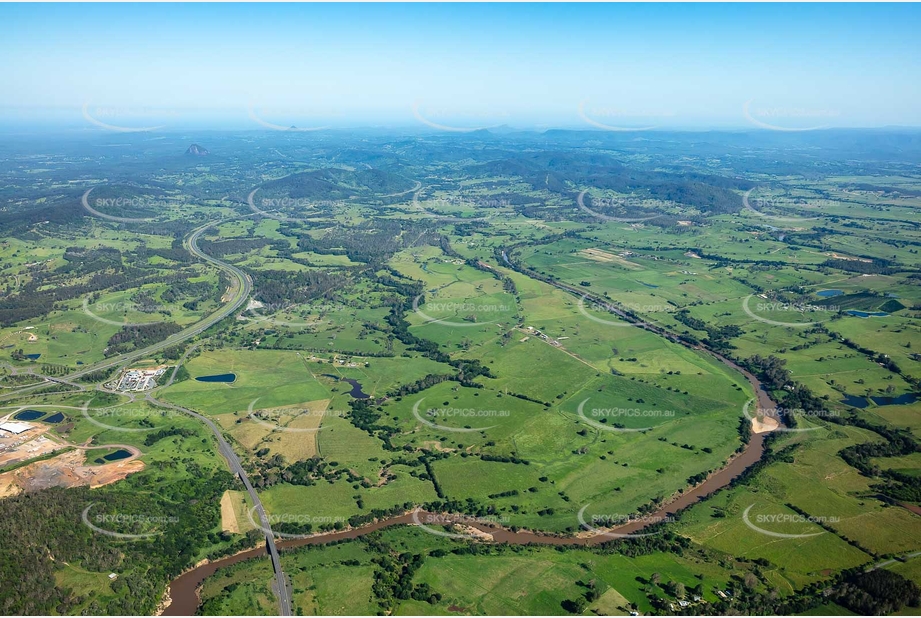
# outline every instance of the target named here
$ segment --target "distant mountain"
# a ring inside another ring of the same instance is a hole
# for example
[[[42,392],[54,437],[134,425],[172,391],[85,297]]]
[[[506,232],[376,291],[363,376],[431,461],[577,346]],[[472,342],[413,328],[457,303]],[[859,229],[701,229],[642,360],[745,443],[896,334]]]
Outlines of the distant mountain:
[[[489,132],[492,134],[507,134],[518,133],[522,131],[506,124],[502,125],[494,126],[489,128]]]
[[[211,154],[208,150],[201,146],[193,143],[186,151],[185,155],[201,156],[205,156]]]

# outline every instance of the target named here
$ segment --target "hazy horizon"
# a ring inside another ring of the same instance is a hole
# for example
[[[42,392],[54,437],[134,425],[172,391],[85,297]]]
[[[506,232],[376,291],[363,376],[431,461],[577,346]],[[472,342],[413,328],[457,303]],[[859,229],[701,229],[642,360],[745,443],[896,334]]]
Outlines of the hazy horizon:
[[[286,5],[262,4],[204,5],[0,5],[0,15],[11,33],[0,44],[0,126],[21,128],[209,130],[415,127],[454,132],[501,126],[517,129],[698,130],[920,127],[921,45],[913,32],[921,10],[916,5],[479,5]]]

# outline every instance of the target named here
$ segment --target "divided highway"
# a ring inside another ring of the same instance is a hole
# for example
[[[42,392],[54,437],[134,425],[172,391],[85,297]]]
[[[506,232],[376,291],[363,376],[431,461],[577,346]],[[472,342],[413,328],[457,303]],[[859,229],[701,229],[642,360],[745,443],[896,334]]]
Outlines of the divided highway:
[[[234,266],[206,254],[198,246],[198,241],[205,230],[229,219],[207,223],[193,230],[184,244],[191,254],[209,263],[231,276],[233,297],[215,312],[198,322],[158,343],[87,366],[62,378],[44,377],[49,381],[74,386],[81,390],[86,388],[71,381],[97,371],[145,358],[198,335],[236,311],[249,298],[253,285],[252,278],[246,273]],[[220,452],[227,461],[232,472],[239,477],[249,495],[266,536],[266,545],[274,569],[281,616],[293,616],[290,594],[283,571],[268,516],[240,460],[215,423],[205,416],[183,407],[155,399],[151,394],[147,394],[146,400],[156,406],[169,408],[191,416],[207,425],[217,439]],[[4,394],[0,399],[24,394],[47,385],[47,381]],[[169,381],[176,375],[174,371]]]
[[[160,342],[139,350],[116,356],[86,367],[66,377],[72,379],[103,369],[111,368],[120,364],[141,359],[193,337],[203,332],[232,313],[245,302],[252,290],[252,278],[237,267],[212,257],[201,251],[197,244],[200,237],[206,229],[230,219],[208,223],[195,229],[184,243],[191,254],[211,264],[230,275],[235,281],[235,293],[230,301],[211,315],[181,331],[170,336]]]
[[[162,350],[175,345],[200,334],[235,311],[245,302],[252,290],[252,278],[240,269],[208,255],[201,251],[197,244],[202,233],[209,228],[230,219],[206,223],[192,231],[185,243],[186,248],[195,256],[211,264],[230,275],[234,281],[234,296],[230,301],[209,316],[179,332],[173,334],[162,341],[138,350],[115,356],[82,368],[54,381],[74,380],[97,371],[111,368],[126,363],[142,359]],[[43,382],[0,395],[0,400],[19,395],[47,386],[47,383]]]
[[[197,419],[209,427],[217,440],[220,452],[227,461],[231,469],[242,481],[258,515],[262,527],[265,532],[267,549],[273,564],[276,580],[281,616],[293,616],[290,595],[284,574],[280,563],[280,559],[268,517],[257,493],[252,485],[244,468],[237,455],[223,436],[219,428],[212,420],[200,414],[186,408],[156,399],[148,394],[146,398],[152,405],[169,408],[189,415]]]

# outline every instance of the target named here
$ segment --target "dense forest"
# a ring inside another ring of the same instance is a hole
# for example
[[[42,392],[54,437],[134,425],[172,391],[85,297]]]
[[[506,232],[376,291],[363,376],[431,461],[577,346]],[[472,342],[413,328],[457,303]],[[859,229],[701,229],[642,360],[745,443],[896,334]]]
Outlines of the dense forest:
[[[232,486],[232,478],[227,471],[212,475],[200,470],[180,483],[161,485],[155,494],[135,490],[132,479],[118,486],[91,490],[85,487],[67,489],[53,488],[0,500],[0,568],[4,583],[0,588],[0,611],[6,615],[72,613],[84,605],[88,614],[151,615],[159,601],[165,585],[193,562],[196,555],[205,545],[223,540],[205,531],[214,529],[219,519],[219,500],[224,490]],[[114,572],[119,576],[111,584],[111,591],[101,590],[87,597],[57,583],[54,573],[68,565],[96,572]],[[92,505],[89,519],[100,527],[122,533],[143,534],[162,532],[142,539],[120,540],[94,531],[82,523],[83,510]],[[121,523],[98,523],[107,515],[123,517]]]

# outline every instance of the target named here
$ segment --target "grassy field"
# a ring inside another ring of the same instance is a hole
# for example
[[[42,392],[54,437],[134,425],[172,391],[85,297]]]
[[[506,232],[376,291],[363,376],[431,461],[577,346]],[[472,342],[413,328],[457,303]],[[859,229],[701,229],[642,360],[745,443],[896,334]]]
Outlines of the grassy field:
[[[720,465],[739,444],[736,429],[741,408],[722,412],[701,406],[698,410],[682,406],[671,409],[628,401],[622,392],[643,394],[650,387],[622,379],[614,385],[619,394],[613,398],[600,391],[602,379],[592,378],[592,386],[558,406],[546,407],[487,389],[464,389],[446,382],[383,407],[402,432],[393,442],[450,453],[451,457],[434,462],[433,469],[447,497],[460,500],[472,498],[494,504],[515,525],[551,530],[578,529],[576,511],[591,503],[594,512],[630,514],[652,496],[667,497],[682,487],[685,478]],[[612,417],[612,425],[620,420],[629,425],[650,424],[654,427],[644,432],[606,431],[602,423],[590,422],[592,410],[642,410],[674,414],[670,416]],[[520,458],[531,465],[482,460],[477,454]],[[583,409],[584,418],[576,412],[582,396],[591,400]],[[521,494],[491,499],[490,495],[518,490]]]
[[[223,349],[202,353],[185,364],[193,379],[177,383],[163,390],[162,395],[166,399],[193,409],[203,410],[210,414],[218,414],[245,411],[251,402],[258,399],[258,406],[268,408],[295,404],[329,398],[330,394],[326,386],[311,373],[295,352],[266,350],[248,351]],[[208,382],[195,381],[197,377],[225,374],[232,373],[237,377],[232,383]]]
[[[682,518],[679,528],[698,543],[749,558],[764,558],[770,561],[790,586],[797,587],[824,577],[844,564],[852,566],[873,562],[876,556],[903,553],[921,548],[921,528],[917,525],[918,517],[905,509],[889,506],[872,497],[868,481],[835,455],[840,449],[858,442],[872,441],[875,435],[855,428],[830,426],[818,431],[794,435],[784,442],[799,443],[791,463],[773,463],[758,475],[757,482],[722,492],[705,503],[691,508]],[[822,521],[826,527],[807,521],[772,521],[769,515],[797,515],[788,505],[792,505]],[[781,534],[819,534],[800,538],[781,538],[760,533],[747,526],[743,518],[744,510],[753,504],[749,519],[761,528]],[[865,552],[848,544],[847,539],[856,542]],[[767,523],[757,524],[759,515]]]
[[[364,489],[342,480],[331,483],[326,481],[310,486],[291,485],[282,483],[260,492],[260,497],[268,513],[273,517],[302,520],[312,524],[316,530],[320,524],[343,522],[355,514],[367,514],[374,509],[388,509],[402,505],[407,502],[418,504],[434,501],[437,497],[431,483],[412,476],[413,469],[400,465],[389,466],[392,479],[384,485]],[[364,507],[358,507],[356,496],[361,498]]]
[[[581,145],[591,159],[569,176],[567,157],[554,155],[546,174],[536,172],[541,154],[528,151],[490,175],[482,144],[447,163],[411,153],[432,146],[428,139],[389,150],[382,160],[415,190],[387,196],[342,180],[341,199],[304,223],[253,216],[239,198],[251,187],[299,172],[326,174],[323,187],[373,167],[364,149],[303,148],[288,140],[275,151],[282,163],[239,161],[226,177],[220,167],[235,157],[199,161],[187,170],[157,168],[151,181],[193,187],[195,198],[170,188],[161,221],[134,227],[88,218],[75,224],[31,223],[0,243],[0,271],[5,295],[39,280],[48,288],[81,292],[46,305],[54,310],[0,328],[0,362],[39,371],[47,363],[75,369],[104,359],[111,339],[126,323],[165,322],[188,326],[218,308],[225,281],[212,266],[188,256],[181,239],[203,222],[232,216],[209,230],[201,243],[254,277],[254,300],[192,342],[202,346],[183,366],[190,376],[153,395],[213,417],[244,461],[270,517],[311,521],[315,529],[374,512],[451,500],[453,510],[489,511],[505,525],[569,534],[580,531],[579,516],[622,519],[668,498],[722,465],[739,447],[743,406],[755,395],[744,377],[704,352],[628,324],[601,306],[515,271],[498,257],[500,249],[531,270],[620,305],[649,321],[736,358],[772,354],[831,411],[843,412],[859,398],[906,395],[916,390],[921,334],[916,225],[918,179],[904,169],[835,176],[741,170],[739,153],[710,158],[699,149],[690,157],[666,161],[656,146],[613,150],[594,136]],[[679,582],[714,604],[717,591],[753,572],[758,590],[786,595],[841,572],[921,549],[918,515],[878,498],[882,477],[864,477],[840,457],[841,449],[880,438],[853,426],[806,422],[818,430],[780,435],[774,448],[796,447],[749,480],[688,509],[671,529],[690,539],[690,545],[668,551],[477,546],[404,527],[334,546],[283,552],[297,612],[304,615],[560,614],[594,582],[598,593],[583,614],[664,613],[654,599],[674,601],[666,583]],[[193,418],[88,386],[87,393],[27,396],[16,403],[66,415],[48,434],[89,449],[90,464],[124,444],[138,448],[145,468],[110,488],[152,495],[227,469],[210,432]],[[589,169],[606,157],[667,173],[676,166],[716,175],[731,169],[726,187],[756,186],[760,209],[732,212],[732,195],[716,215],[704,206],[647,197],[645,206],[669,213],[666,221],[631,223],[606,220],[580,209],[575,196],[585,188],[594,200],[632,197],[622,192],[583,184],[606,179]],[[218,572],[201,590],[205,613],[271,615],[277,611],[268,560],[253,560]],[[405,554],[425,556],[412,581],[442,595],[392,600],[374,586],[379,559]],[[213,522],[192,562],[241,540],[250,525],[247,500],[237,484],[225,492],[224,523]],[[890,406],[869,402],[859,418],[921,433],[921,402]],[[56,584],[106,600],[114,588],[106,576],[63,563],[56,566]],[[918,476],[921,456],[872,457],[872,466]],[[296,476],[292,464],[316,458],[340,474]],[[477,360],[491,372],[466,381],[455,361]],[[921,582],[920,560],[887,567]],[[883,310],[891,315],[863,319],[837,309]],[[809,613],[846,614],[846,609],[829,602]],[[11,391],[17,380],[5,366],[1,393]],[[423,389],[414,383],[430,376],[453,377]],[[302,277],[289,289],[273,284],[295,274]],[[197,380],[230,372],[228,383]],[[860,188],[883,183],[895,191]],[[798,521],[801,512],[821,521]]]
[[[717,602],[716,589],[723,589],[732,576],[741,574],[752,565],[733,561],[705,562],[699,554],[678,555],[659,551],[635,557],[587,550],[558,551],[551,548],[528,547],[487,549],[475,556],[451,551],[465,548],[465,542],[433,536],[411,526],[387,529],[368,538],[335,545],[311,546],[282,552],[283,569],[291,577],[294,601],[300,615],[348,615],[377,613],[380,605],[371,588],[374,571],[380,568],[372,562],[379,551],[421,555],[425,559],[412,578],[413,586],[425,585],[442,597],[436,601],[400,600],[393,609],[394,615],[559,615],[567,613],[562,602],[583,596],[588,581],[597,589],[597,599],[587,605],[585,614],[626,615],[634,608],[643,613],[651,612],[650,596],[669,600],[669,594],[651,581],[680,582],[689,590],[699,588],[704,602]],[[201,588],[204,606],[261,615],[273,612],[262,599],[270,571],[267,560],[250,560],[219,571]]]
[[[277,602],[271,588],[273,573],[270,563],[266,560],[250,560],[218,571],[203,584],[200,594],[202,602],[202,615],[272,615],[276,610]]]

